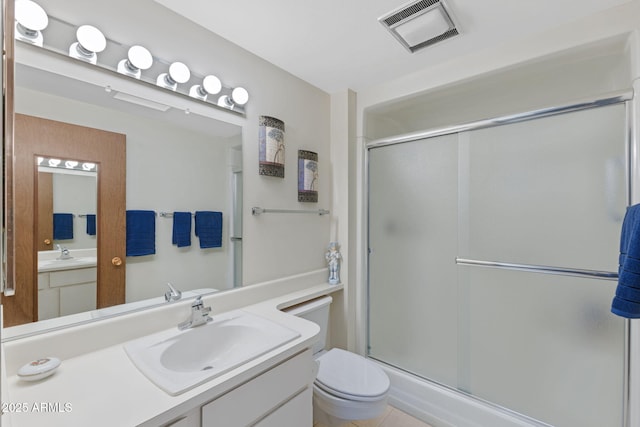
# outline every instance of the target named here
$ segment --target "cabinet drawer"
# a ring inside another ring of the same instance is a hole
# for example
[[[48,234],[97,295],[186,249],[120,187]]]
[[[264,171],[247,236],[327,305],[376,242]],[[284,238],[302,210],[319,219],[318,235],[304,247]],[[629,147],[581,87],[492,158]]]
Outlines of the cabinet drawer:
[[[312,404],[312,387],[310,386],[282,406],[253,426],[254,427],[310,427],[313,425]]]
[[[97,269],[94,267],[88,268],[74,269],[50,272],[50,277],[49,282],[50,287],[57,287],[70,285],[83,283],[96,282],[97,278]]]
[[[48,288],[49,286],[49,273],[39,273],[38,276],[38,290],[42,290]]]
[[[281,405],[294,395],[309,385],[313,382],[313,362],[311,352],[309,350],[279,365],[250,381],[202,407],[202,427],[246,427]],[[310,404],[308,410],[312,410]]]

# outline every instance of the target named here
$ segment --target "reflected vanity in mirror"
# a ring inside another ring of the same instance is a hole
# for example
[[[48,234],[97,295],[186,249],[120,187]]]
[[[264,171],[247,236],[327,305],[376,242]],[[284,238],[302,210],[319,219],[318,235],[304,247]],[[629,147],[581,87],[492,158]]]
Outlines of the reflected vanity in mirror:
[[[10,336],[39,331],[166,303],[164,297],[169,281],[186,299],[207,292],[216,292],[242,286],[242,153],[241,115],[227,112],[205,112],[212,106],[179,93],[171,93],[111,70],[86,64],[46,48],[29,45],[18,41],[16,46],[15,93],[16,125],[24,119],[25,129],[16,131],[15,142],[16,154],[14,177],[16,183],[15,218],[15,275],[16,295],[2,297],[6,326],[16,326]],[[181,247],[172,244],[173,218],[165,213],[211,211],[223,213],[222,246],[201,249],[192,228],[190,245]],[[126,256],[126,210],[150,210],[155,212],[155,254],[143,256]],[[94,175],[51,172],[38,163],[40,157],[97,164]],[[65,132],[60,147],[50,139],[36,137],[60,132],[35,132],[34,121],[91,133],[71,145]],[[106,159],[96,157],[95,135],[103,134],[122,141],[106,144],[120,147],[120,153]],[[74,237],[55,239],[53,227],[56,214],[70,214]],[[92,185],[74,179],[93,179],[95,208],[79,201],[92,199],[92,195],[80,196],[80,187],[87,191]],[[56,275],[70,271],[81,278],[71,283]],[[95,215],[95,234],[88,234],[89,215]],[[61,199],[75,199],[76,205],[64,205]],[[25,139],[24,130],[32,136]]]
[[[97,309],[97,225],[96,221],[97,201],[97,164],[90,162],[85,162],[69,159],[45,158],[40,156],[35,159],[38,168],[37,183],[37,249],[38,295],[37,299],[38,321]],[[76,277],[83,276],[81,280]]]

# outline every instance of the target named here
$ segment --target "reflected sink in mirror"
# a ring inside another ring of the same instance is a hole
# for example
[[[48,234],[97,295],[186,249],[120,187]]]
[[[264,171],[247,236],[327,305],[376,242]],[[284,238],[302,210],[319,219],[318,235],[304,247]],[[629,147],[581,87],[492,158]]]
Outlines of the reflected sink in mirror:
[[[299,333],[268,319],[240,310],[233,311],[215,316],[214,320],[204,325],[181,331],[177,327],[131,341],[123,346],[125,351],[134,364],[143,374],[160,388],[171,395],[177,395],[227,372],[299,337]]]
[[[85,249],[69,250],[70,259],[58,259],[60,256],[60,250],[46,251],[38,251],[38,273],[53,271],[83,268],[96,267],[97,263],[97,257],[96,248],[91,249]]]

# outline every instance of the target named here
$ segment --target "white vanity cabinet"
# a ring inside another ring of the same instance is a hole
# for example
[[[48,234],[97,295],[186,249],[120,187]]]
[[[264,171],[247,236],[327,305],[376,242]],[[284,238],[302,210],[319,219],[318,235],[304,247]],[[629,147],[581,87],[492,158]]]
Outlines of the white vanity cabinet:
[[[95,266],[88,268],[79,268],[42,272],[38,273],[38,320],[42,320],[96,309],[97,293],[97,271]]]
[[[310,350],[306,350],[264,372],[213,400],[180,416],[161,426],[166,427],[312,427],[312,384],[314,379],[316,366]]]
[[[310,349],[300,354],[278,365],[202,407],[201,427],[243,427],[252,426],[269,427],[273,426],[284,427],[312,427],[312,396],[311,389],[314,377],[314,363]]]

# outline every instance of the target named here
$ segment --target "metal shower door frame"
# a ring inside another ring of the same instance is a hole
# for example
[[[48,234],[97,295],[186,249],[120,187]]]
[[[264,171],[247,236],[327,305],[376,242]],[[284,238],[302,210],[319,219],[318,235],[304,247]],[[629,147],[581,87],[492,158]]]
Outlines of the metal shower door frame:
[[[612,105],[624,103],[626,112],[626,169],[625,174],[627,179],[626,200],[629,206],[640,202],[640,142],[637,130],[640,120],[636,113],[640,111],[640,100],[634,97],[634,90],[630,89],[592,97],[570,103],[456,125],[436,128],[373,140],[364,144],[364,196],[363,203],[366,208],[365,215],[365,246],[366,254],[364,258],[366,277],[365,304],[366,302],[365,320],[366,348],[369,348],[370,324],[369,314],[370,300],[370,251],[369,206],[370,183],[369,156],[371,149],[475,130],[511,124]],[[631,366],[631,360],[640,360],[640,327],[629,319],[625,319],[624,326],[625,346],[624,350],[623,397],[623,427],[640,427],[640,407],[631,403],[640,400],[640,363],[635,363],[639,367]],[[494,268],[520,269],[542,273],[557,273],[544,266],[538,266],[495,263],[488,265],[481,261],[458,258],[456,263]],[[563,273],[575,276],[596,277],[617,280],[617,272],[572,271]],[[483,403],[489,404],[496,409],[510,415],[523,416],[510,410],[467,394],[464,395]],[[455,392],[459,391],[445,386]]]

